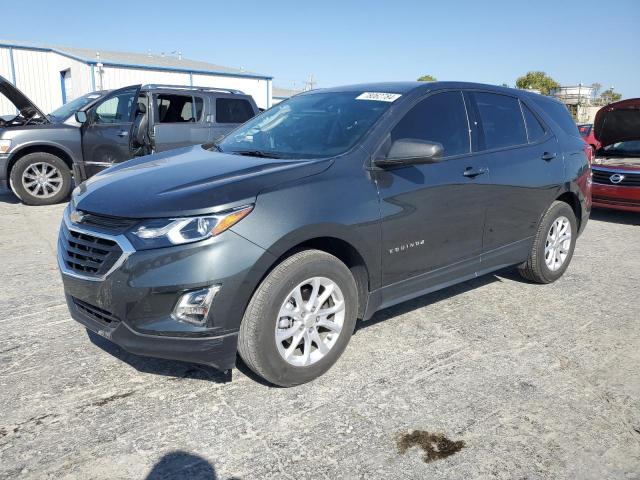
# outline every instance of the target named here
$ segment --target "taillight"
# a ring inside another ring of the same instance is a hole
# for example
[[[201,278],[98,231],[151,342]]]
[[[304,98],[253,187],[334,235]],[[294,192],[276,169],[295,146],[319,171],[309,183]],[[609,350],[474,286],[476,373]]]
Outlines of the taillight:
[[[594,152],[592,146],[586,143],[585,142],[584,148],[583,148],[589,162],[589,164],[592,164],[594,156]]]

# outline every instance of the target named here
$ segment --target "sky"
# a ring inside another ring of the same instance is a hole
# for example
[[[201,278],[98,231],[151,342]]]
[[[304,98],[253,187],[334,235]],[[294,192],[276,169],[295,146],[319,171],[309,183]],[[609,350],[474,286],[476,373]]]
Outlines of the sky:
[[[301,88],[310,75],[314,75],[316,88],[373,81],[414,80],[426,73],[441,79],[514,85],[517,77],[531,70],[543,70],[563,85],[601,83],[605,89],[612,86],[626,98],[640,97],[640,0],[581,1],[577,2],[539,0],[535,2],[503,1],[439,1],[397,0],[393,1],[325,0],[317,2],[285,1],[132,1],[61,0],[56,2],[37,0],[2,2],[0,39],[25,41],[100,49],[156,53],[181,51],[184,57],[248,70],[274,76],[274,87]]]

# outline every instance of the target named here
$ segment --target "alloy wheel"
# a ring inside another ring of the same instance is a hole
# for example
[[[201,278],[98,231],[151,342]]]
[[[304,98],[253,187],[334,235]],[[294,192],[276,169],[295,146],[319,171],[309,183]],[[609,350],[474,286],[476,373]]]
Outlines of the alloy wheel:
[[[302,367],[313,364],[324,358],[335,345],[344,325],[345,311],[344,296],[336,283],[326,277],[313,277],[297,285],[286,297],[279,311],[275,331],[275,339],[279,353],[285,361],[294,366]]]
[[[29,165],[22,174],[22,184],[29,194],[38,198],[48,198],[54,196],[62,189],[63,183],[63,178],[60,171],[56,167],[49,163],[43,162],[38,162]]]
[[[548,268],[552,271],[556,271],[562,267],[568,256],[571,246],[572,233],[569,219],[564,216],[559,216],[552,224],[546,238],[545,247],[545,261]]]

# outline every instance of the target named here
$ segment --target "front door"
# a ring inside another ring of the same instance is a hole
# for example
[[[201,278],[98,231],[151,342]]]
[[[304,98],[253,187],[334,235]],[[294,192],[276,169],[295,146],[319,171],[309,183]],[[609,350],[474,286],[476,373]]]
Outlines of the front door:
[[[114,164],[128,160],[132,157],[131,140],[131,132],[137,108],[140,86],[132,86],[114,91],[87,111],[87,120],[82,128],[82,149],[86,176],[88,177]]]
[[[485,164],[471,154],[471,132],[463,96],[460,91],[448,91],[430,95],[413,107],[391,131],[388,146],[398,139],[418,139],[442,144],[444,151],[441,159],[430,164],[408,165],[376,171],[374,175],[379,190],[382,222],[382,269],[383,285],[392,287],[389,294],[397,297],[448,282],[452,279],[475,274],[481,253],[489,174]]]

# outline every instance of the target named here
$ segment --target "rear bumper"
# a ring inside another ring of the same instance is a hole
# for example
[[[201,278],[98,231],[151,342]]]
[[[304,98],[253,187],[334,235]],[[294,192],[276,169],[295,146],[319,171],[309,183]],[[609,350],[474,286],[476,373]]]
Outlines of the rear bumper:
[[[593,206],[618,210],[640,212],[640,187],[631,187],[608,185],[593,183],[592,188],[592,200]]]

